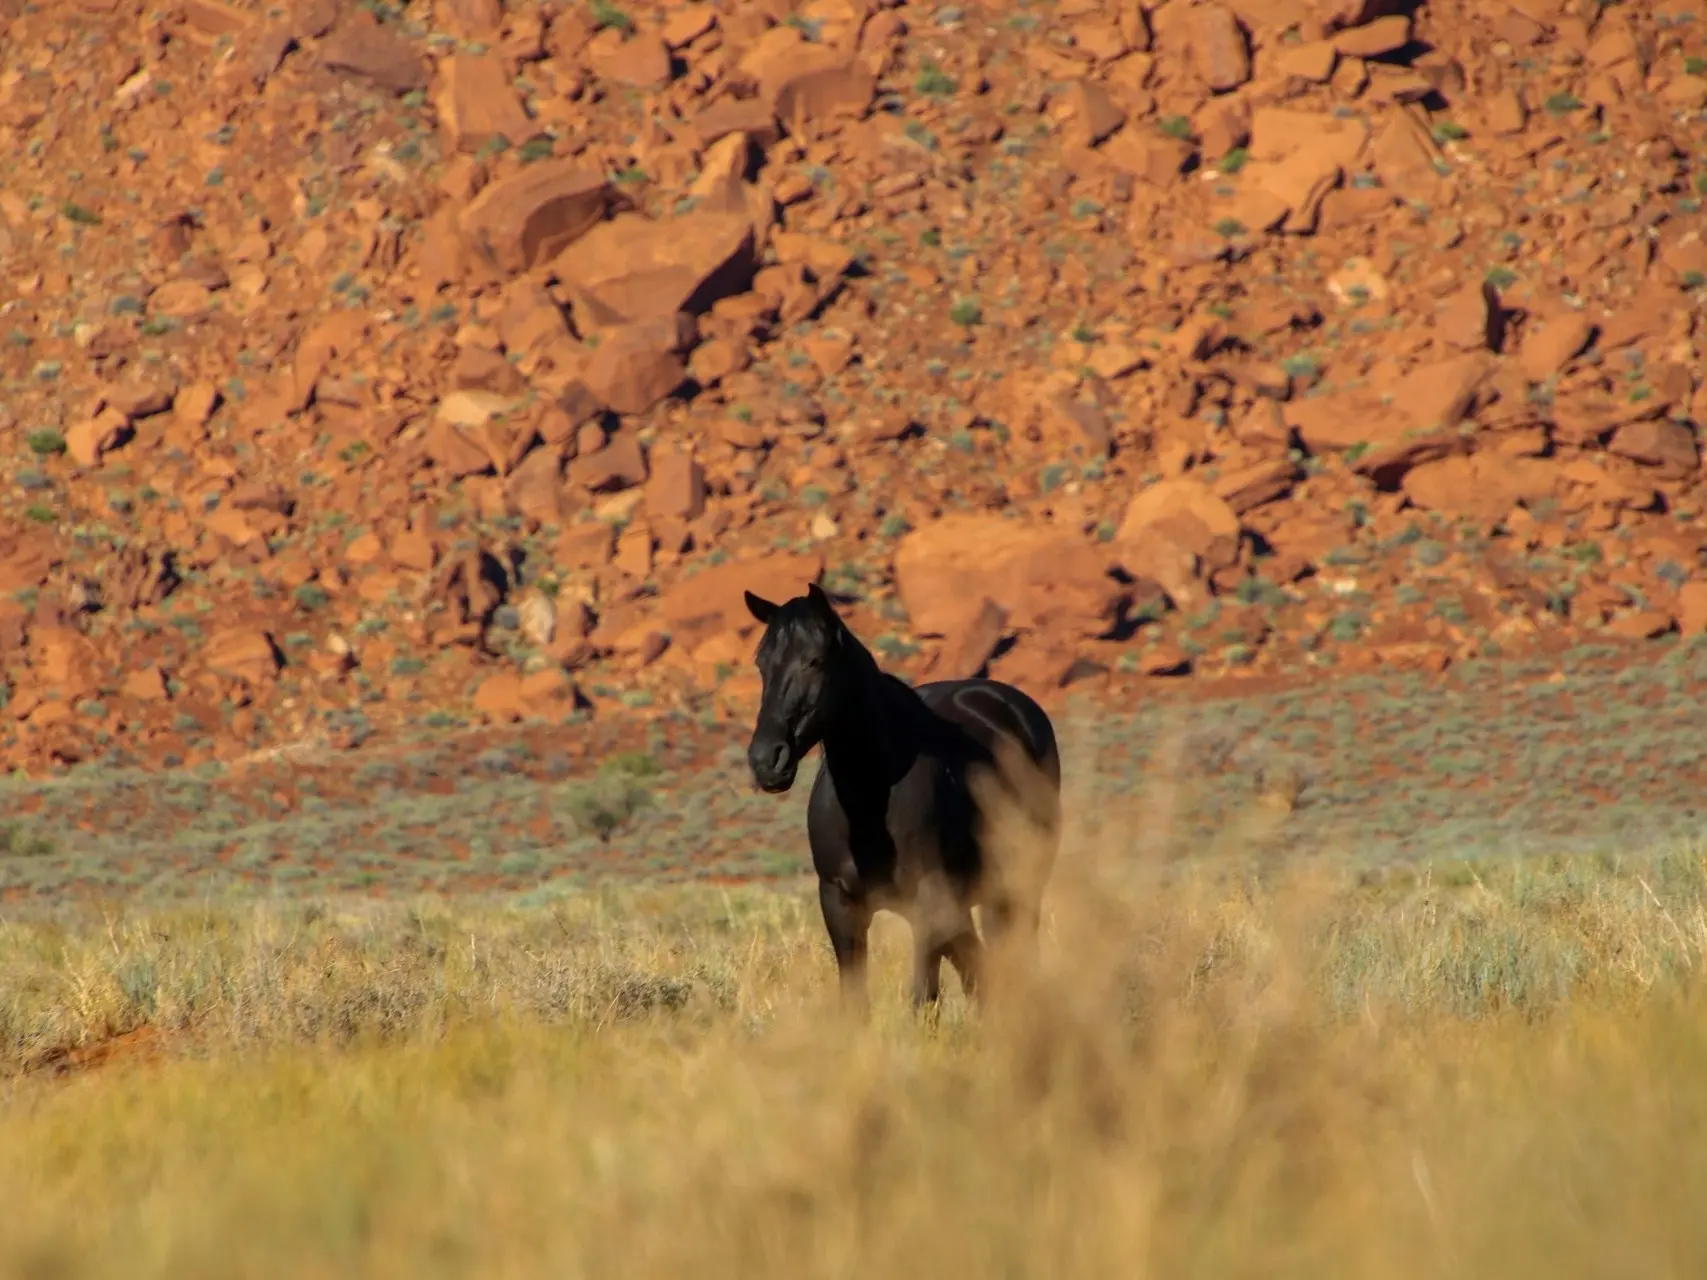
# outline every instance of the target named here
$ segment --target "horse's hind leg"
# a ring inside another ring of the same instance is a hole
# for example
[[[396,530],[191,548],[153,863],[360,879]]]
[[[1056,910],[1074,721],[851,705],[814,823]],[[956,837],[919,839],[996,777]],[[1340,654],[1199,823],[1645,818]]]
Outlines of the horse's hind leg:
[[[952,938],[945,947],[945,955],[959,976],[964,994],[970,1002],[980,1000],[982,991],[982,958],[983,946],[969,915],[963,929]]]
[[[930,932],[917,929],[915,937],[914,1005],[936,1009],[940,999],[941,965],[945,959],[953,966],[960,979],[963,991],[969,1001],[977,999],[981,974],[981,944],[969,910],[946,926]]]
[[[931,879],[921,886],[909,915],[914,937],[914,980],[913,999],[915,1008],[929,1008],[933,1017],[940,1000],[941,966],[945,959],[954,965],[969,996],[977,978],[967,981],[968,961],[967,941],[977,945],[977,936],[970,910],[955,890],[940,879]]]
[[[947,949],[926,931],[915,926],[914,969],[912,1000],[915,1010],[933,1014],[939,1004],[941,964]]]
[[[982,915],[985,941],[1001,965],[1010,965],[1017,961],[1027,964],[1036,963],[1041,919],[1041,903],[1038,899],[1011,894],[1003,894],[992,898],[984,904]]]

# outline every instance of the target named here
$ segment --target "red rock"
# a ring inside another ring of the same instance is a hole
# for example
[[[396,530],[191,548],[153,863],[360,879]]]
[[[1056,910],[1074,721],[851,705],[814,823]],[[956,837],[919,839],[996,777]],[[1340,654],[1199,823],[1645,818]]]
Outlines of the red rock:
[[[1533,381],[1541,381],[1560,372],[1587,346],[1593,331],[1592,321],[1583,312],[1571,310],[1557,314],[1538,330],[1528,335],[1524,341],[1520,359],[1524,371]]]
[[[149,295],[148,308],[151,315],[173,319],[191,319],[202,316],[211,308],[213,301],[212,292],[203,285],[193,280],[181,279],[162,284]]]
[[[460,352],[450,372],[450,384],[459,390],[481,391],[504,397],[517,396],[525,387],[525,381],[513,363],[497,352],[481,347],[466,347]]]
[[[839,118],[856,119],[864,117],[870,110],[876,91],[876,80],[856,62],[843,65],[804,71],[783,81],[772,99],[776,117],[785,122],[797,136],[804,134],[812,123]]]
[[[1361,167],[1371,136],[1368,123],[1356,117],[1337,116],[1330,113],[1263,104],[1252,111],[1250,152],[1253,160],[1275,161],[1284,160],[1300,152],[1316,151],[1325,160],[1346,170]]]
[[[1180,675],[1189,672],[1192,666],[1192,660],[1177,643],[1164,639],[1154,645],[1139,651],[1137,665],[1139,673],[1146,676]]]
[[[1117,105],[1102,86],[1090,81],[1076,80],[1064,92],[1062,103],[1068,122],[1067,135],[1077,145],[1089,147],[1100,143],[1124,125],[1128,113]]]
[[[1300,473],[1295,465],[1287,458],[1275,458],[1221,475],[1214,483],[1211,491],[1236,514],[1241,516],[1252,509],[1282,497],[1290,492]]]
[[[1062,394],[1048,397],[1041,406],[1045,419],[1045,427],[1053,436],[1063,439],[1066,451],[1073,456],[1107,457],[1110,451],[1113,437],[1112,426],[1106,414],[1093,403]]]
[[[589,230],[555,259],[554,271],[574,293],[578,313],[585,311],[588,324],[599,325],[705,311],[717,299],[742,290],[751,282],[756,264],[753,229],[749,219],[738,215],[697,212],[666,220],[652,220],[636,214],[624,214]]]
[[[687,367],[681,353],[683,344],[673,323],[648,320],[607,330],[586,365],[583,376],[588,389],[605,406],[618,414],[637,415],[645,413],[677,390],[687,377]]]
[[[516,722],[529,713],[530,704],[523,694],[521,677],[511,672],[501,672],[486,678],[477,688],[473,700],[474,710],[490,720],[500,722]]]
[[[129,420],[137,420],[167,411],[174,403],[176,388],[170,385],[158,385],[145,382],[132,382],[124,385],[106,388],[99,397],[106,407],[115,410]]]
[[[1330,32],[1348,28],[1353,28],[1404,12],[1407,7],[1407,0],[1316,0],[1315,15]]]
[[[1102,557],[1075,534],[1046,528],[1033,528],[990,514],[947,515],[908,533],[896,548],[894,570],[897,591],[916,635],[943,635],[960,626],[976,605],[974,590],[1007,610],[1015,627],[1025,630],[1051,620],[1099,635],[1112,619],[1124,592],[1108,573]]]
[[[45,581],[60,558],[51,540],[45,537],[18,536],[15,542],[0,534],[0,599],[11,598],[21,591],[36,587]]]
[[[518,691],[520,698],[530,717],[537,718],[543,714],[560,715],[573,710],[580,694],[573,680],[561,666],[549,666],[520,679]]]
[[[1340,182],[1344,172],[1360,163],[1368,142],[1368,126],[1360,120],[1337,118],[1326,114],[1268,106],[1258,108],[1251,117],[1251,160],[1239,174],[1235,214],[1250,229],[1274,228],[1297,234],[1309,233],[1317,227],[1324,201]]]
[[[30,633],[31,666],[39,682],[45,687],[59,691],[65,701],[72,701],[95,691],[99,683],[101,666],[98,650],[90,639],[70,626],[35,626]]]
[[[508,356],[524,356],[556,347],[570,338],[564,314],[550,294],[530,281],[514,283],[505,293],[506,305],[493,321]]]
[[[645,90],[656,90],[667,86],[672,78],[672,59],[664,41],[654,35],[638,34],[617,46],[597,62],[596,69],[600,77]]]
[[[401,567],[424,573],[430,572],[436,563],[437,553],[431,537],[418,527],[411,526],[398,532],[391,543],[390,554],[393,561]]]
[[[507,504],[521,515],[542,525],[561,523],[564,513],[562,463],[561,453],[551,447],[532,450],[504,479],[504,492]]]
[[[1166,524],[1168,536],[1184,549],[1198,557],[1210,570],[1230,565],[1236,560],[1242,531],[1241,519],[1228,502],[1197,480],[1183,477],[1156,482],[1135,495],[1129,502],[1115,537],[1116,545],[1129,546],[1144,542],[1154,527]]]
[[[1193,131],[1207,156],[1224,157],[1238,148],[1244,147],[1250,138],[1250,117],[1248,109],[1240,100],[1229,98],[1213,98],[1199,110],[1193,122]]]
[[[256,683],[273,676],[283,663],[269,633],[250,627],[231,627],[216,632],[209,637],[201,653],[203,666],[217,674]]]
[[[170,695],[164,676],[158,667],[150,665],[133,671],[127,676],[122,685],[122,691],[125,696],[140,701],[156,701],[165,699]]]
[[[498,270],[514,275],[554,258],[604,220],[610,189],[605,179],[570,162],[546,160],[522,168],[509,177],[487,184],[459,216],[457,224],[473,249]]]
[[[1598,345],[1602,351],[1610,352],[1664,335],[1676,314],[1675,292],[1667,286],[1650,284],[1644,288],[1623,307],[1608,317],[1599,328]]]
[[[1629,611],[1612,618],[1604,628],[1604,633],[1621,639],[1640,640],[1651,640],[1673,629],[1673,619],[1670,614],[1657,610],[1646,609]]]
[[[1385,126],[1372,138],[1371,155],[1375,171],[1383,186],[1400,198],[1414,204],[1431,205],[1437,201],[1443,182],[1435,165],[1441,160],[1440,150],[1425,126],[1403,111],[1390,113]]]
[[[768,148],[778,140],[780,133],[774,108],[768,103],[756,98],[742,99],[724,98],[694,115],[689,123],[690,136],[702,151],[731,134],[743,134],[760,148]]]
[[[1381,490],[1392,491],[1410,469],[1421,464],[1464,452],[1467,447],[1464,437],[1455,429],[1405,433],[1403,437],[1374,446],[1355,460],[1353,470],[1358,474],[1368,476]],[[1541,447],[1545,446],[1545,432],[1542,432]]]
[[[636,434],[631,430],[623,430],[614,434],[603,448],[577,456],[570,464],[567,473],[571,481],[593,491],[619,491],[644,484],[648,476],[647,460]]]
[[[701,156],[700,171],[689,190],[699,209],[709,212],[747,214],[747,181],[754,167],[755,149],[750,135],[738,132],[727,135],[705,148]]]
[[[1166,187],[1177,182],[1195,153],[1194,148],[1182,140],[1166,136],[1146,126],[1138,128],[1127,127],[1116,133],[1101,147],[1101,154],[1110,164],[1154,186]]]
[[[1265,55],[1264,68],[1284,77],[1290,77],[1314,83],[1327,83],[1334,73],[1338,55],[1332,41],[1320,40],[1290,45],[1281,45]]]
[[[297,47],[297,36],[287,23],[279,22],[270,25],[257,37],[251,46],[248,62],[252,81],[260,89],[279,69],[287,55]]]
[[[1494,94],[1487,105],[1487,119],[1489,127],[1495,134],[1507,136],[1521,133],[1527,122],[1527,110],[1520,96],[1514,90],[1506,89]]]
[[[1451,656],[1436,645],[1420,641],[1390,643],[1380,646],[1373,651],[1381,664],[1401,670],[1420,671],[1430,674],[1441,674],[1450,664]]]
[[[128,418],[114,409],[105,409],[94,417],[74,423],[64,434],[67,455],[80,467],[91,468],[97,465],[103,456],[121,443],[130,433]]]
[[[320,49],[321,63],[332,70],[344,71],[364,77],[382,88],[399,95],[428,87],[429,77],[426,63],[413,46],[391,26],[381,26],[369,10],[355,9],[327,39]]]
[[[1457,456],[1424,463],[1409,470],[1401,482],[1404,493],[1413,504],[1424,509],[1485,521],[1494,521],[1507,516],[1515,505],[1534,503],[1555,493],[1561,474],[1552,461],[1495,454],[1480,454],[1472,456]]]
[[[1454,295],[1446,307],[1436,318],[1436,326],[1442,337],[1449,345],[1464,351],[1483,350],[1500,351],[1503,339],[1503,312],[1498,294],[1493,285],[1485,281],[1467,286]]]
[[[614,552],[615,532],[610,523],[594,519],[566,527],[560,535],[554,549],[554,555],[557,563],[568,569],[596,569],[609,563]]]
[[[1674,617],[1679,631],[1687,637],[1707,633],[1707,581],[1691,580],[1683,584],[1678,590],[1674,607]]]
[[[703,0],[695,0],[675,10],[667,17],[661,31],[663,41],[670,49],[681,49],[712,30],[717,25],[718,15],[714,5]]]
[[[212,383],[203,381],[193,384],[175,397],[173,407],[174,415],[179,422],[194,429],[199,429],[205,426],[220,403],[222,398],[218,390]]]
[[[223,505],[235,510],[272,512],[284,516],[292,515],[296,505],[288,493],[280,487],[252,481],[236,483],[227,493]]]
[[[458,54],[444,60],[440,65],[442,87],[436,103],[440,123],[449,135],[452,150],[476,152],[498,137],[512,144],[521,144],[538,130],[528,118],[499,58],[490,54]]]
[[[447,478],[452,479],[489,472],[494,469],[493,461],[488,451],[470,437],[449,418],[438,415],[428,429],[424,445],[426,453]]]
[[[845,275],[853,266],[856,256],[845,243],[819,236],[778,230],[771,237],[771,244],[778,262],[784,264],[799,263],[807,266],[820,281],[829,281]]]
[[[437,0],[434,15],[438,23],[448,32],[466,41],[492,43],[500,35],[503,21],[503,9],[501,0]]]
[[[1045,694],[1082,682],[1106,677],[1107,667],[1082,653],[1082,643],[1065,637],[1051,636],[1036,637],[1027,636],[991,663],[990,674],[994,678]]]
[[[1618,428],[1607,443],[1608,452],[1679,477],[1693,474],[1699,467],[1698,445],[1693,431],[1682,423],[1663,418],[1657,418],[1629,423]]]
[[[242,512],[222,506],[207,515],[203,522],[204,528],[236,547],[244,547],[256,542],[261,536]]]
[[[1391,392],[1395,406],[1405,415],[1415,430],[1429,431],[1453,428],[1468,415],[1494,369],[1484,353],[1472,353],[1418,367],[1393,384]]]
[[[1411,39],[1411,20],[1407,14],[1395,13],[1362,25],[1338,30],[1331,38],[1333,46],[1340,55],[1364,58],[1373,58],[1402,49]]]
[[[1548,28],[1529,13],[1520,12],[1517,8],[1509,8],[1506,12],[1495,18],[1491,28],[1498,37],[1520,47],[1541,43],[1548,35]],[[1542,10],[1531,4],[1530,9],[1539,14]]]
[[[704,469],[690,453],[674,449],[655,449],[649,460],[651,475],[647,482],[645,499],[648,514],[655,519],[674,519],[689,521],[697,519],[705,511],[706,493]]]
[[[694,576],[681,579],[662,594],[658,606],[658,618],[687,649],[696,642],[688,637],[704,638],[725,631],[751,631],[758,628],[744,601],[745,590],[778,604],[805,593],[807,586],[821,578],[824,566],[823,553],[816,551],[803,554],[770,553],[713,564]]]
[[[971,612],[947,632],[944,643],[931,666],[932,677],[938,679],[974,678],[985,667],[1007,633],[1009,617],[1007,610],[986,596],[980,596]]]
[[[257,24],[254,16],[221,0],[181,0],[186,32],[200,43],[211,45],[223,37],[237,38],[248,35]]]
[[[1236,88],[1250,78],[1251,68],[1247,37],[1236,16],[1227,8],[1211,0],[1192,9],[1192,44],[1199,73],[1211,89],[1224,92]]]

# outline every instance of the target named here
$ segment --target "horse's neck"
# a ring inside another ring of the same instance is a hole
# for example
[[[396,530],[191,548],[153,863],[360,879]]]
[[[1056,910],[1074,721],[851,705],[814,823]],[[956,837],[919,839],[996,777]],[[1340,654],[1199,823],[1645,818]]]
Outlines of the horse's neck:
[[[826,731],[824,741],[825,763],[839,792],[856,787],[889,785],[912,764],[908,723],[922,704],[914,690],[880,670],[873,656],[862,648],[855,652],[856,675],[849,699],[834,723]]]

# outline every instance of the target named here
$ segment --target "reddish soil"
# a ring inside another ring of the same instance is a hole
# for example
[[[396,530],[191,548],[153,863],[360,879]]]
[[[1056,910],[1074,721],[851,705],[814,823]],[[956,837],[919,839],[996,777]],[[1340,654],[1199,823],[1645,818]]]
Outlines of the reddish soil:
[[[163,1038],[155,1027],[145,1024],[125,1032],[110,1035],[83,1045],[57,1048],[26,1067],[25,1074],[62,1078],[121,1063],[148,1061],[159,1057],[163,1048]]]
[[[0,78],[0,764],[35,772],[79,760],[161,767],[376,746],[463,723],[576,719],[553,749],[590,756],[668,713],[723,724],[749,715],[756,686],[742,588],[781,597],[820,577],[891,668],[916,677],[986,669],[1048,696],[1092,680],[1119,706],[1154,680],[1277,686],[1331,669],[1439,672],[1471,657],[1602,642],[1633,648],[1707,628],[1701,453],[1707,0],[1249,0],[922,6],[871,0],[254,2],[0,1],[8,35]]]

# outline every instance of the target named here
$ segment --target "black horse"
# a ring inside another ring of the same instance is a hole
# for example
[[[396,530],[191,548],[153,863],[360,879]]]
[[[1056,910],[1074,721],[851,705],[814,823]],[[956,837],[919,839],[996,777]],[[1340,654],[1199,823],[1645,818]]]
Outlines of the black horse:
[[[804,754],[822,742],[824,759],[809,801],[808,835],[822,911],[846,1000],[862,1012],[867,1006],[866,962],[868,930],[875,911],[888,909],[908,920],[914,939],[913,1004],[934,1006],[939,996],[941,960],[951,961],[969,998],[978,998],[984,949],[970,911],[978,905],[985,933],[993,946],[1011,931],[1035,947],[1043,892],[1057,854],[1061,815],[1059,754],[1051,719],[1033,699],[1010,685],[987,679],[944,680],[913,687],[882,670],[814,582],[806,594],[779,605],[745,592],[746,607],[766,629],[756,654],[763,692],[747,758],[756,786],[775,795],[791,789]],[[1016,823],[998,831],[998,810],[1021,818],[1022,839],[1009,838]]]

